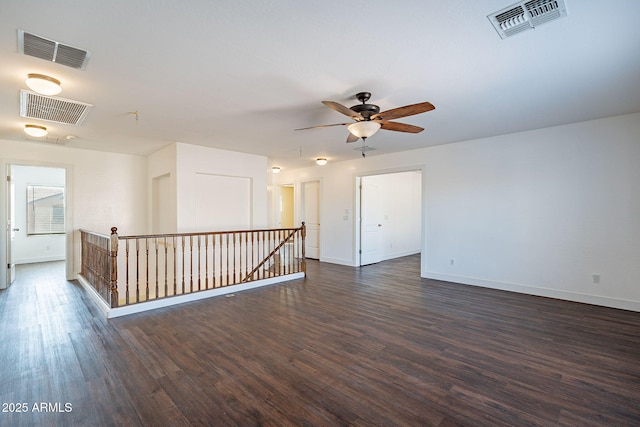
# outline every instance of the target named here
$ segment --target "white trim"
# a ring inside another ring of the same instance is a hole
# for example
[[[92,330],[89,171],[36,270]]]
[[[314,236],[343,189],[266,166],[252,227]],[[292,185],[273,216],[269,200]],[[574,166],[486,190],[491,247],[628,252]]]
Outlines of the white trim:
[[[45,262],[60,261],[65,261],[65,257],[63,256],[50,256],[46,257],[45,255],[45,257],[23,258],[19,259],[15,259],[13,260],[14,264],[18,265],[21,264],[25,264]]]
[[[73,280],[77,277],[74,268],[74,222],[73,209],[74,203],[73,196],[74,188],[73,179],[74,165],[70,164],[37,160],[20,159],[12,158],[0,158],[0,169],[4,170],[5,176],[10,170],[10,166],[32,166],[65,169],[65,274],[67,280]],[[0,252],[0,289],[6,289],[7,266],[6,249]],[[6,181],[0,187],[0,223],[7,223],[6,195]],[[0,247],[5,248],[7,244],[6,237],[6,231],[0,234]]]
[[[594,295],[561,290],[524,285],[500,282],[469,277],[451,275],[433,272],[427,272],[421,276],[424,278],[439,280],[462,284],[501,290],[538,296],[558,299],[575,302],[633,311],[640,312],[640,301],[634,301],[618,299],[604,296]]]
[[[395,252],[384,257],[383,257],[381,261],[386,261],[402,257],[414,255],[422,253],[420,249],[417,250],[409,250],[405,251]]]
[[[353,256],[355,260],[352,265],[356,267],[361,267],[361,241],[360,237],[361,231],[360,210],[361,206],[361,185],[363,177],[384,175],[408,172],[419,172],[421,175],[420,193],[421,201],[421,217],[420,221],[421,229],[421,242],[420,249],[414,253],[422,253],[425,247],[426,225],[426,211],[425,207],[426,195],[426,171],[427,165],[423,163],[418,165],[400,166],[390,168],[359,171],[352,174],[354,202],[352,221],[353,226],[352,233]],[[384,258],[382,261],[404,256],[406,255],[394,255],[388,258]],[[421,273],[422,271],[422,261],[421,259]],[[421,258],[426,259],[426,257]]]
[[[293,274],[255,281],[248,283],[229,286],[166,298],[159,299],[146,302],[133,304],[126,306],[108,309],[107,318],[113,318],[142,312],[146,311],[199,300],[252,289],[277,283],[303,278],[305,277],[305,273],[301,272]]]
[[[319,262],[322,262],[341,265],[347,266],[354,267],[358,266],[354,263],[354,261],[350,259],[332,258],[328,258],[324,257],[319,260]]]
[[[102,298],[89,282],[81,275],[77,275],[77,280],[87,292],[90,298],[103,313],[107,318],[110,308],[106,301]]]

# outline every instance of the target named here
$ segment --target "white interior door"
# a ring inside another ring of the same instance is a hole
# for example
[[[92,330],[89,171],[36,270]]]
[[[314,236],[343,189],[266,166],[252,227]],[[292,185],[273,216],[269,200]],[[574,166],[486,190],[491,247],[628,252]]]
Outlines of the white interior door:
[[[12,178],[11,167],[10,164],[8,167],[7,182],[7,241],[6,255],[7,259],[7,270],[6,287],[12,284],[15,279],[15,264],[12,257],[12,250],[13,242],[15,239],[15,232],[18,230],[14,227],[16,223],[15,218],[15,185]]]
[[[319,220],[320,210],[320,204],[319,191],[320,185],[319,181],[302,182],[302,220],[306,226],[306,237],[305,241],[306,257],[314,259],[319,259],[320,249],[320,224]]]
[[[380,236],[382,224],[379,219],[380,202],[379,189],[377,185],[369,181],[364,177],[361,181],[361,215],[360,224],[361,248],[360,265],[366,265],[376,263],[381,261],[381,250],[380,246],[381,242]]]

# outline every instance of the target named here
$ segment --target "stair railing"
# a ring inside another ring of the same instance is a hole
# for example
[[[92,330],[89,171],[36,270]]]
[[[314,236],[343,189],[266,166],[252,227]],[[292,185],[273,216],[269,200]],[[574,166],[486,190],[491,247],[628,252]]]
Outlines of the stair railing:
[[[191,233],[119,236],[116,227],[112,227],[110,237],[81,229],[82,253],[81,274],[107,303],[111,308],[228,286],[303,272],[306,276],[305,244],[306,228],[303,222],[300,228],[290,228]]]

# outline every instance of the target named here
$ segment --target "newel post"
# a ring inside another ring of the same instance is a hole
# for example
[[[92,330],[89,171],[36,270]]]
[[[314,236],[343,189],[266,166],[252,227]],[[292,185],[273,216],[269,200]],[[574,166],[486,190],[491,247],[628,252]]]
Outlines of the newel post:
[[[303,220],[301,227],[302,248],[302,256],[301,258],[302,270],[306,278],[306,255],[305,246],[306,230],[306,226],[304,221]]]
[[[118,242],[117,227],[111,227],[110,244],[110,275],[111,307],[113,308],[118,307],[118,303],[119,299],[118,295],[117,278],[117,264]]]

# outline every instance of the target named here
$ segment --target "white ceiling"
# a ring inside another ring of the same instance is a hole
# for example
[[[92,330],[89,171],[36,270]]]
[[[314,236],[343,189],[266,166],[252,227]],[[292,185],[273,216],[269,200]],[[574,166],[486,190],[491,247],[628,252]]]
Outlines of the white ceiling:
[[[58,96],[95,105],[81,127],[40,121],[66,146],[145,155],[175,141],[263,155],[284,168],[308,166],[319,155],[334,161],[358,158],[360,142],[346,145],[347,128],[340,126],[302,131],[292,129],[350,121],[319,102],[328,99],[349,106],[359,103],[352,97],[359,91],[373,92],[372,101],[384,110],[424,101],[434,103],[435,111],[397,120],[426,128],[420,135],[382,130],[366,141],[374,149],[369,156],[640,111],[640,0],[566,0],[568,16],[502,41],[486,16],[513,4],[515,0],[407,0],[395,2],[372,0],[306,2],[297,0],[191,0],[184,2],[161,0],[20,0],[0,0],[0,138],[40,146],[25,139],[21,128],[32,121],[19,116],[19,92],[28,73],[43,73],[60,79],[65,90]],[[17,53],[17,46],[18,29],[92,52],[84,72]],[[67,143],[65,135],[78,136]]]

